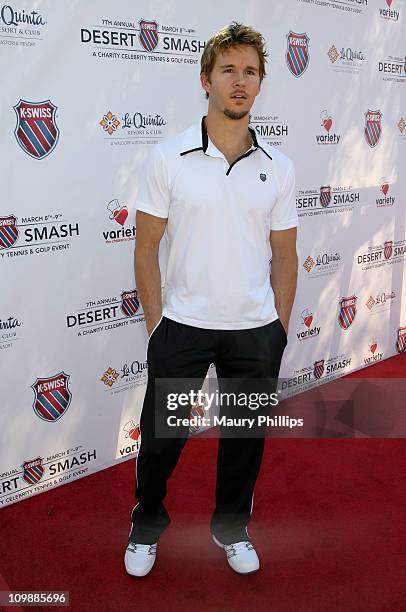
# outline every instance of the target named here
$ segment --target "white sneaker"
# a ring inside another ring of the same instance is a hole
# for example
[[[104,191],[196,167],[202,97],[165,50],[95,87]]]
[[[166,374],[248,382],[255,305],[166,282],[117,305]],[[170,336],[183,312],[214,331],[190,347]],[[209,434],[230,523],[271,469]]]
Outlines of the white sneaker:
[[[151,571],[156,559],[156,555],[157,543],[153,544],[137,544],[130,542],[126,550],[124,560],[127,573],[133,576],[142,577],[147,575]]]
[[[227,556],[227,560],[231,568],[239,574],[250,574],[259,570],[260,565],[258,556],[253,546],[250,541],[243,541],[234,543],[227,545],[220,543],[214,535],[212,535],[214,541],[217,545],[225,550]]]

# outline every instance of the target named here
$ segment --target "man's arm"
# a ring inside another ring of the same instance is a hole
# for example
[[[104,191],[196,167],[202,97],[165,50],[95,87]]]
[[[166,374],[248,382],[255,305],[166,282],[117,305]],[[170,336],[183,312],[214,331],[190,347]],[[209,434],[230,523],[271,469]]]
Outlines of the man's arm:
[[[160,218],[137,210],[136,217],[136,244],[134,254],[134,268],[136,285],[145,316],[147,330],[149,335],[160,320],[162,313],[161,286],[161,279],[158,256],[160,241],[164,233],[167,222],[167,218]]]
[[[288,332],[289,321],[296,291],[298,270],[298,261],[296,249],[296,245],[297,227],[285,230],[272,230],[270,234],[270,240],[272,252],[271,277],[271,284],[275,297],[275,305],[280,320],[287,334]]]

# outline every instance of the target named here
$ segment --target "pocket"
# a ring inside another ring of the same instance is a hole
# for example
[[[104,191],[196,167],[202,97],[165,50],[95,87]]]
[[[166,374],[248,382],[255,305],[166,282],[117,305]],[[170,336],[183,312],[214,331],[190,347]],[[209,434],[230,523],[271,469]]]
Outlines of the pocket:
[[[279,318],[277,320],[281,329],[283,336],[285,344],[287,344],[288,340],[288,338],[284,327]]]
[[[162,315],[160,319],[153,329],[147,341],[146,351],[147,353],[152,339],[154,335],[155,336],[158,329],[164,317]]]

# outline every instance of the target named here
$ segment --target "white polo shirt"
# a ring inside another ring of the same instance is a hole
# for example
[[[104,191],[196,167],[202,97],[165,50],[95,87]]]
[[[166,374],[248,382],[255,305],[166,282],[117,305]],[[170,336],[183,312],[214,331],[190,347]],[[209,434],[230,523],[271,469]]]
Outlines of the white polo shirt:
[[[209,139],[203,120],[176,137],[154,147],[144,166],[136,204],[137,210],[168,220],[166,231],[168,257],[163,296],[163,316],[181,323],[201,328],[225,330],[249,329],[266,325],[277,318],[270,278],[270,231],[288,229],[297,226],[294,171],[292,162],[283,154],[258,137],[251,127],[253,146],[231,165]]]

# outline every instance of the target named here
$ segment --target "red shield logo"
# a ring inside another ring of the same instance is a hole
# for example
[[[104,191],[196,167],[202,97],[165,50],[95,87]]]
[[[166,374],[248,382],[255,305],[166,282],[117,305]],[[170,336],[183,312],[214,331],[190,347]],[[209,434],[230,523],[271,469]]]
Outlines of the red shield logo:
[[[393,241],[385,241],[384,246],[384,256],[386,260],[390,259],[391,255],[392,257],[393,247]]]
[[[158,30],[158,23],[155,21],[151,21],[141,20],[139,23],[140,27],[140,31],[139,38],[141,44],[146,51],[153,51],[157,46],[159,41]]]
[[[354,295],[350,297],[343,297],[340,301],[340,308],[338,320],[340,327],[345,330],[349,328],[353,322],[357,311],[356,307],[356,303],[357,297]]]
[[[324,372],[324,359],[317,361],[314,364],[314,371],[313,369],[314,376],[316,379],[320,379]]]
[[[127,317],[132,317],[138,312],[140,304],[138,299],[137,290],[133,290],[131,291],[124,291],[121,295],[121,309],[123,313]]]
[[[365,126],[364,133],[367,144],[372,147],[375,147],[380,140],[382,128],[381,123],[382,113],[378,110],[374,111],[368,110],[365,114]]]
[[[14,132],[18,143],[27,154],[36,159],[42,159],[51,153],[56,146],[59,136],[59,130],[56,124],[55,118],[57,107],[49,100],[41,102],[29,102],[21,99],[14,108],[17,118],[17,124]]]
[[[72,396],[68,386],[70,376],[62,372],[55,375],[45,378],[38,378],[32,386],[35,397],[33,407],[37,416],[46,421],[51,422],[58,421],[67,410],[70,404]]]
[[[18,238],[19,232],[18,228],[16,224],[17,219],[14,215],[10,215],[5,217],[0,217],[0,249],[6,249],[12,247],[16,242]]]
[[[198,404],[196,404],[192,406],[190,413],[190,419],[195,418],[196,418],[197,421],[205,416],[205,411],[203,406]],[[196,434],[201,428],[202,426],[197,423],[195,424],[190,424],[189,428],[189,432],[192,434]]]
[[[320,189],[320,196],[319,200],[322,207],[328,207],[331,201],[331,187],[329,186],[322,186]]]
[[[289,70],[296,78],[302,75],[308,66],[309,62],[309,38],[306,33],[297,34],[291,30],[287,35],[287,41],[286,62]]]
[[[38,482],[42,477],[44,473],[43,459],[39,457],[35,459],[23,463],[23,473],[22,478],[27,484],[32,485]]]
[[[398,337],[396,345],[396,349],[399,354],[405,352],[406,352],[406,327],[400,327],[398,331]]]

